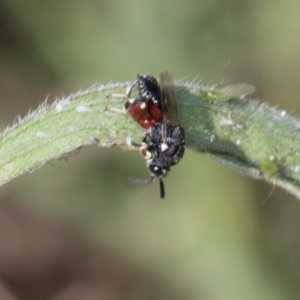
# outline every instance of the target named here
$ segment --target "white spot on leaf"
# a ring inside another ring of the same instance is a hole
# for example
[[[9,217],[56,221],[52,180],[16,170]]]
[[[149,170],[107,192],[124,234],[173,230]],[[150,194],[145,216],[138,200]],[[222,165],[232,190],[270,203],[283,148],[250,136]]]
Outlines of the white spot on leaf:
[[[70,132],[74,132],[75,131],[75,127],[71,126],[69,127],[68,128],[69,133]]]
[[[40,131],[38,132],[37,133],[37,137],[43,138],[47,138],[49,135],[49,134],[45,132]]]
[[[58,112],[61,112],[63,108],[63,105],[59,104],[57,104],[56,103],[55,108]]]
[[[232,119],[222,118],[220,122],[221,125],[229,126],[233,126],[235,124],[233,120]]]
[[[4,165],[4,166],[6,170],[11,171],[13,170],[13,164],[9,163],[7,164]]]
[[[86,112],[90,110],[90,108],[86,106],[82,105],[78,105],[76,108],[76,111],[79,112]]]
[[[129,147],[130,145],[131,147],[132,143],[131,137],[126,137],[126,143]]]

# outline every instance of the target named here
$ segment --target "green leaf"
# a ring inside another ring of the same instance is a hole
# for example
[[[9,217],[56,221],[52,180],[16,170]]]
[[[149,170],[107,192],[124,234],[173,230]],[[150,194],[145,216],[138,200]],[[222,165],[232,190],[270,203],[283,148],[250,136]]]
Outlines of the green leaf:
[[[300,198],[300,160],[299,156],[300,144],[300,122],[289,115],[257,100],[248,100],[241,97],[251,92],[251,86],[241,84],[236,86],[241,90],[239,98],[238,93],[233,91],[233,86],[221,89],[215,86],[207,87],[193,83],[177,83],[176,88],[176,98],[181,126],[185,129],[187,147],[204,154],[211,158],[234,168],[242,173],[258,179],[263,179],[271,183],[282,187]],[[146,131],[125,114],[117,113],[106,109],[110,107],[123,109],[124,103],[122,99],[107,98],[107,94],[124,93],[128,83],[117,83],[104,86],[94,86],[85,91],[77,93],[66,98],[56,100],[53,104],[49,105],[45,102],[35,111],[31,112],[23,119],[18,118],[14,125],[8,128],[2,133],[0,143],[0,185],[25,172],[34,170],[53,158],[57,158],[81,146],[97,143],[102,147],[119,146],[126,150],[134,150],[127,144],[129,140],[140,142]]]

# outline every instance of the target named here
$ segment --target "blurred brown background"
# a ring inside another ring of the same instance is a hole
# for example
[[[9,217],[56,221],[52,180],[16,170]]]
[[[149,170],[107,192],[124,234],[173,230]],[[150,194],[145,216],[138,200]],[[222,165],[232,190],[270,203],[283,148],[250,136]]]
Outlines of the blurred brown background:
[[[165,180],[167,196],[165,201],[159,201],[158,183],[144,187],[131,186],[127,181],[128,176],[149,177],[145,163],[138,153],[124,153],[119,149],[101,149],[94,146],[85,148],[65,162],[54,161],[31,174],[24,174],[0,188],[0,299],[202,299],[206,300],[283,299],[300,299],[300,202],[277,187],[272,193],[272,186],[245,177],[196,153],[188,151],[180,164],[173,169],[172,175]],[[160,71],[167,69],[177,78],[202,79],[204,83],[223,82],[224,86],[235,83],[246,82],[256,86],[255,96],[298,117],[300,110],[299,96],[300,90],[300,2],[295,0],[249,1],[236,0],[142,1],[135,0],[121,1],[33,1],[0,0],[0,124],[3,129],[19,114],[23,116],[49,96],[49,101],[99,82],[132,80],[137,73],[158,75]]]

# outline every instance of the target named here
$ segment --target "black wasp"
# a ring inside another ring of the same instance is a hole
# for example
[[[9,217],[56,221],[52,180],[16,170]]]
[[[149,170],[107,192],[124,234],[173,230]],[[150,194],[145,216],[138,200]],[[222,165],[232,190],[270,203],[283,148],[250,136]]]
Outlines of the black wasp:
[[[147,180],[134,178],[130,178],[130,181],[135,184],[149,184],[154,182],[155,177],[159,178],[160,184],[160,198],[164,200],[165,192],[163,178],[169,175],[171,170],[171,167],[177,164],[183,156],[185,151],[185,135],[184,130],[178,123],[177,104],[176,106],[173,78],[168,72],[162,72],[160,75],[159,83],[154,80],[152,76],[137,76],[136,83],[138,86],[140,99],[144,99],[145,95],[149,95],[147,105],[151,105],[154,103],[155,106],[160,108],[162,113],[162,119],[160,122],[156,122],[154,126],[150,127],[143,139],[141,144],[137,144],[133,143],[133,145],[138,146],[142,155],[146,160],[147,165],[151,173],[151,179]],[[152,86],[156,83],[156,87]],[[143,94],[139,92],[143,90]]]
[[[159,178],[160,184],[160,197],[164,200],[165,192],[163,178],[169,175],[171,170],[171,166],[176,165],[184,155],[185,149],[185,136],[184,129],[178,123],[177,104],[176,106],[173,78],[168,72],[161,72],[159,82],[154,76],[148,75],[137,75],[136,79],[128,87],[125,94],[114,94],[107,96],[127,99],[124,107],[127,114],[136,121],[139,125],[148,130],[143,139],[141,144],[136,143],[132,143],[133,146],[139,147],[140,152],[145,159],[148,167],[152,175],[150,180],[134,178],[129,179],[131,183],[138,184],[149,184],[154,182],[155,177]],[[137,85],[139,98],[130,98],[133,88]],[[113,111],[120,112],[118,109],[109,108]]]

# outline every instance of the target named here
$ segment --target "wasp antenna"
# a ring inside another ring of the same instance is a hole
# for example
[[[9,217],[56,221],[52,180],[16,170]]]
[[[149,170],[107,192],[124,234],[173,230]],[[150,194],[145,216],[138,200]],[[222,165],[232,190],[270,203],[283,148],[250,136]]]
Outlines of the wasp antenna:
[[[160,181],[160,197],[162,201],[165,197],[165,190],[164,183],[161,177],[159,181]]]
[[[154,177],[151,177],[151,179],[144,179],[129,177],[128,179],[130,183],[137,185],[145,185],[152,184],[154,181]]]

